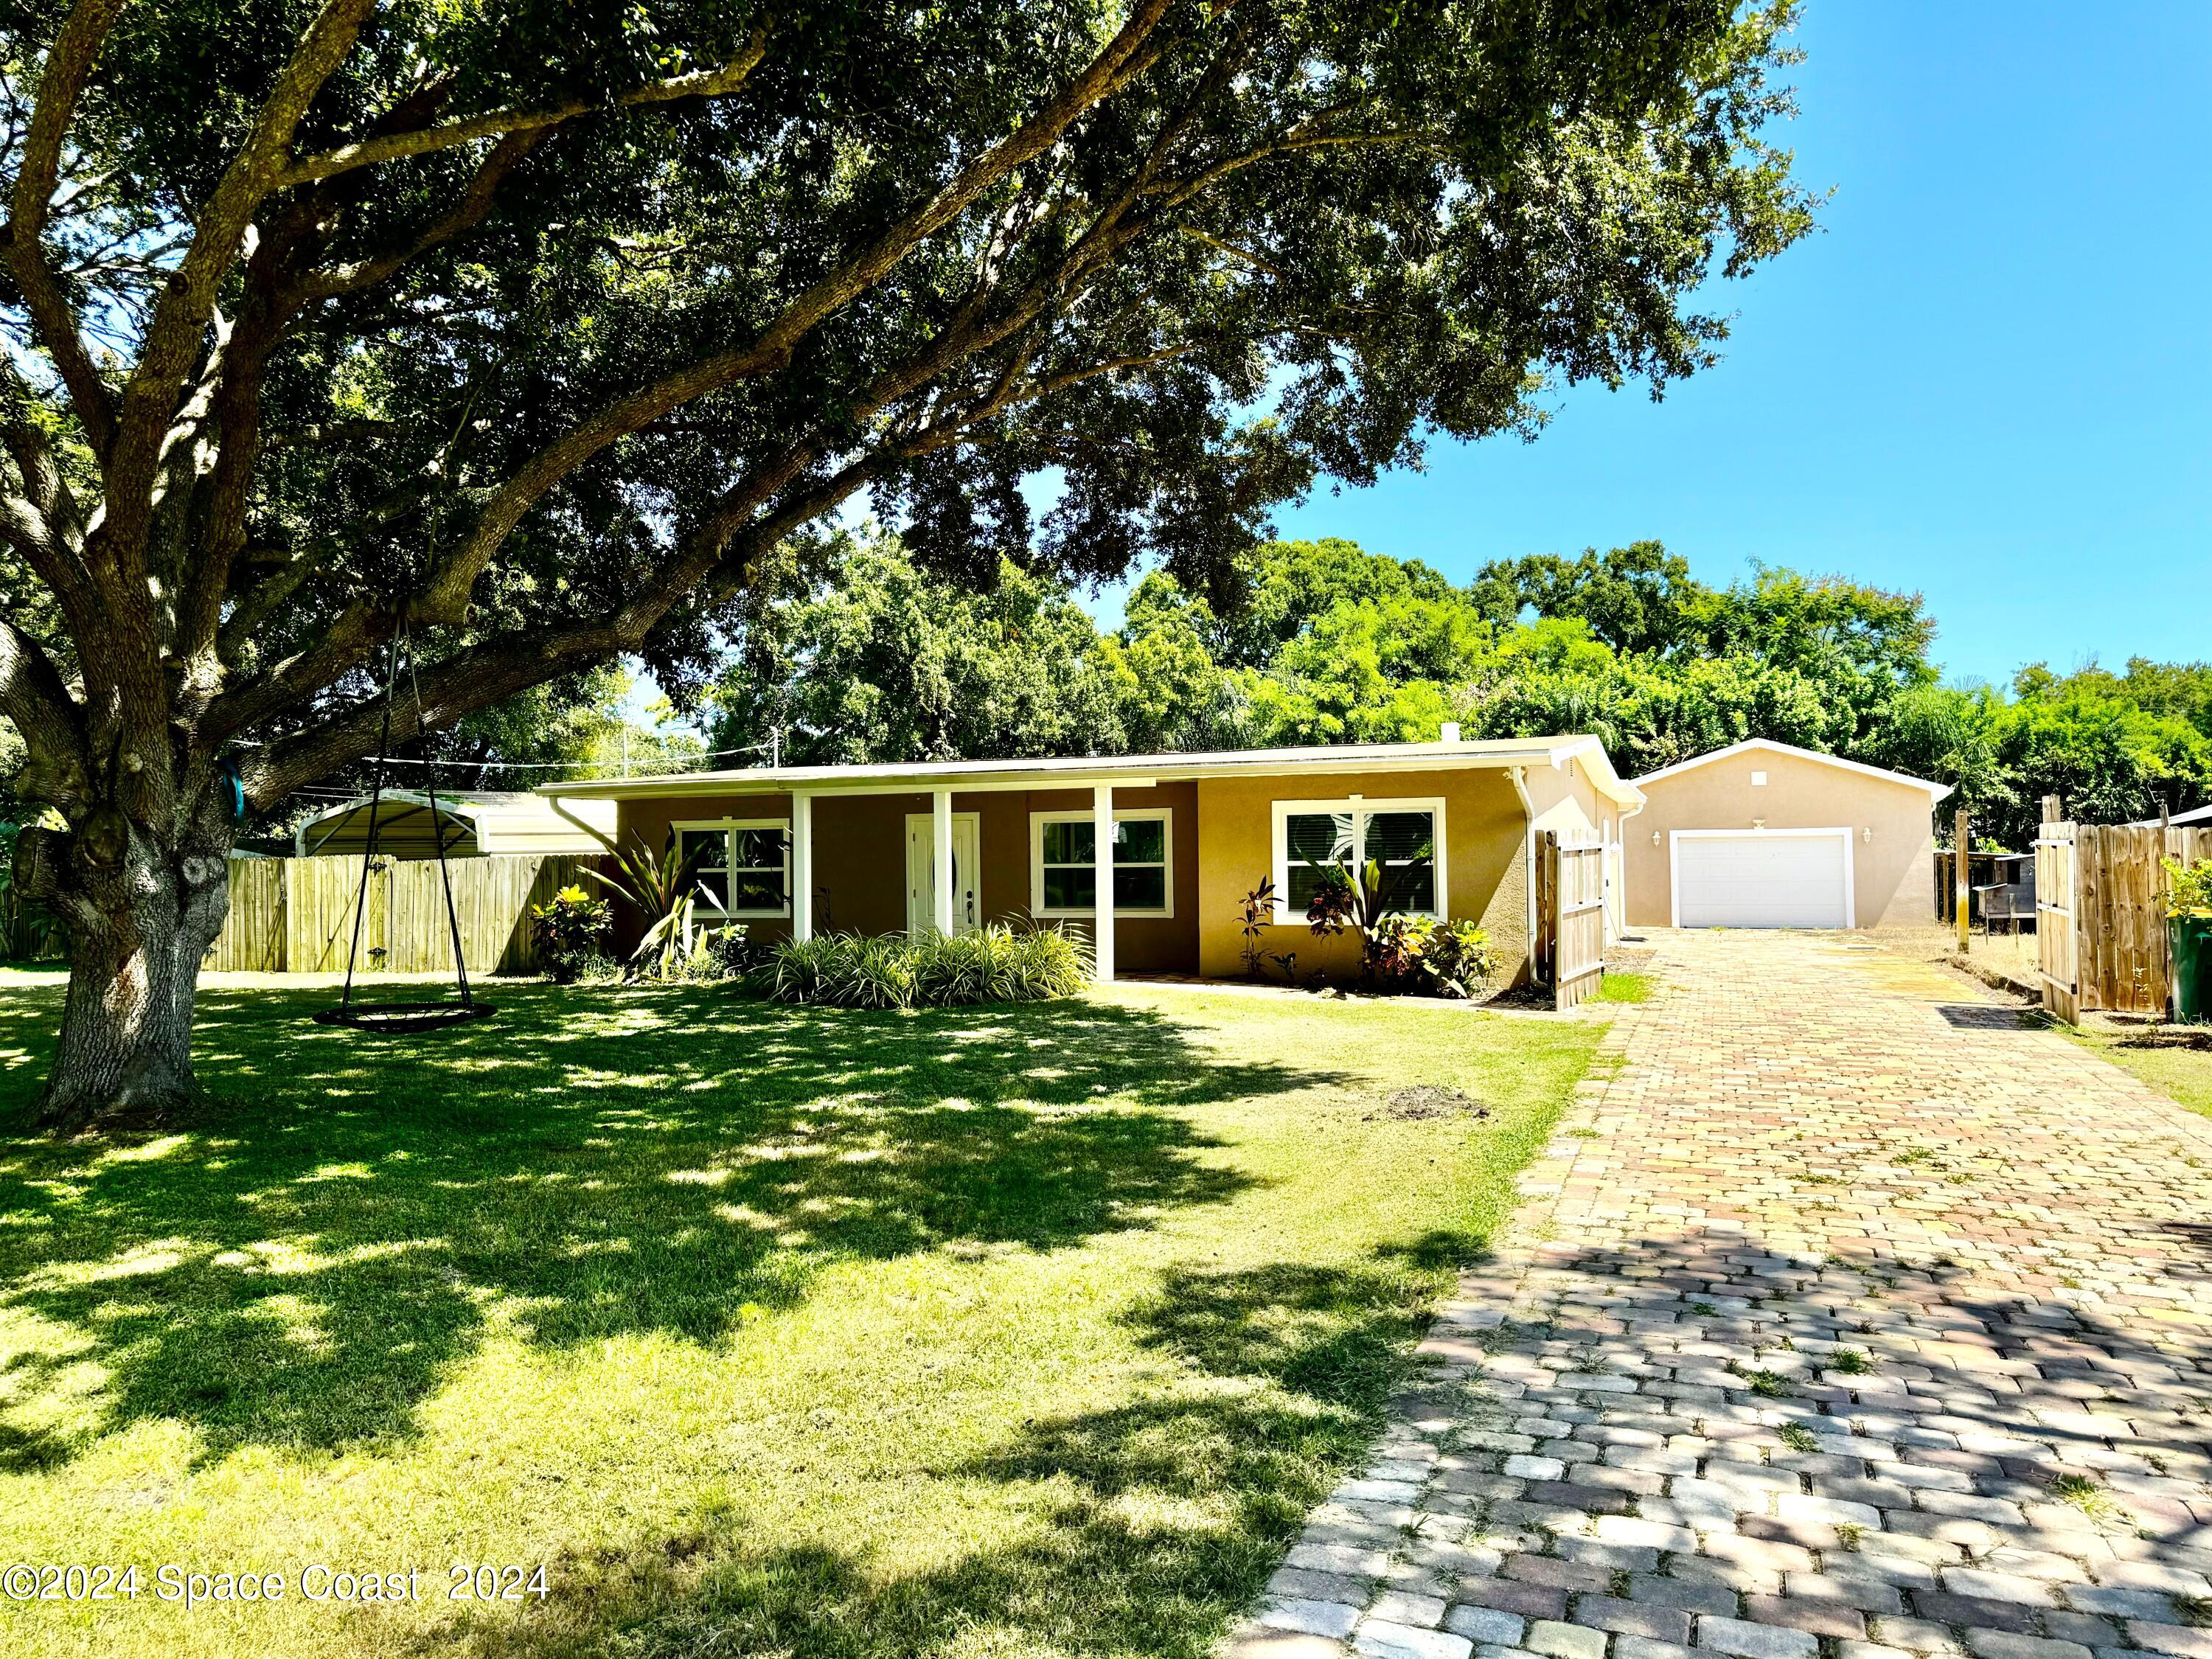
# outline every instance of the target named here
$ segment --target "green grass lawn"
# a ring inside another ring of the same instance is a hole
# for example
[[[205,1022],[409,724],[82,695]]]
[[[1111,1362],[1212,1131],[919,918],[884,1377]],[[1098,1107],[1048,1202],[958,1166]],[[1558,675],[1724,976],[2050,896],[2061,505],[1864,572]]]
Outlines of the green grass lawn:
[[[1510,1181],[1587,1066],[1599,1026],[1409,1006],[1125,987],[1075,1004],[896,1016],[776,1008],[717,990],[494,987],[498,1020],[413,1041],[362,1037],[307,1022],[328,993],[287,988],[205,992],[198,1052],[214,1103],[185,1133],[59,1146],[22,1132],[59,1011],[55,981],[1,976],[0,1138],[0,1562],[137,1564],[136,1601],[0,1602],[0,1650],[13,1655],[391,1655],[1198,1656],[1255,1595],[1308,1507],[1363,1455],[1429,1304],[1505,1212]],[[185,1610],[151,1594],[159,1565],[287,1573],[282,1604]],[[361,1608],[301,1601],[298,1573],[312,1562],[369,1571],[422,1568],[420,1602]],[[453,1563],[545,1565],[550,1596],[487,1604],[444,1600]],[[1388,1097],[1406,1084],[1463,1090],[1488,1114],[1398,1115]]]
[[[1607,971],[1603,975],[1599,990],[1592,1000],[1601,1003],[1634,1004],[1650,1000],[1653,994],[1653,978],[1648,973],[1632,971]]]
[[[2113,1029],[2094,1024],[2080,1030],[2061,1027],[2077,1042],[2130,1073],[2140,1080],[2192,1110],[2212,1117],[2212,1030],[2160,1025],[2137,1029]]]

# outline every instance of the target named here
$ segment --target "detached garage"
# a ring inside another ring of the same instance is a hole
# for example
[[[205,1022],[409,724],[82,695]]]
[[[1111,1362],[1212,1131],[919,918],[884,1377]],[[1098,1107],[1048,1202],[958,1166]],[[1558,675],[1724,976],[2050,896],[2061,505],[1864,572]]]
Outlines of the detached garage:
[[[1648,804],[1624,829],[1627,921],[1631,927],[1855,928],[1933,921],[1932,808],[1951,792],[1948,786],[1769,740],[1754,738],[1634,780]]]

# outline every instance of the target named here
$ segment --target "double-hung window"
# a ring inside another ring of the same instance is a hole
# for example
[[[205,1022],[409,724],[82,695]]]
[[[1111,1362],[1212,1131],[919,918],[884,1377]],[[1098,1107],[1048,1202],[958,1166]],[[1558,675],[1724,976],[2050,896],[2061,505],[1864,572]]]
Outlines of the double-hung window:
[[[703,920],[784,917],[789,915],[789,827],[788,819],[747,819],[677,824],[679,855],[691,860],[696,891],[701,893],[697,915]]]
[[[1370,862],[1376,866],[1385,908],[1406,914],[1440,916],[1445,913],[1444,805],[1441,799],[1371,799],[1352,796],[1338,801],[1277,801],[1273,818],[1273,868],[1279,922],[1303,920],[1313,898],[1336,869],[1356,883]]]
[[[1093,915],[1097,907],[1096,823],[1088,811],[1032,812],[1032,915],[1043,919]],[[1113,910],[1117,917],[1170,917],[1173,914],[1171,811],[1164,808],[1134,808],[1115,811],[1113,851]]]

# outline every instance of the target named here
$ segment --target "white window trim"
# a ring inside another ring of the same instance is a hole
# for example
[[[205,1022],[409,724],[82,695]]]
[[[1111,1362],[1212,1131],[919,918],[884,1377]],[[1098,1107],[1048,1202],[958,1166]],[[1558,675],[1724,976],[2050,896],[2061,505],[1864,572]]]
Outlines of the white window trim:
[[[1771,829],[1762,827],[1747,830],[1675,830],[1669,831],[1668,856],[1670,892],[1670,927],[1680,927],[1679,844],[1685,840],[1765,838],[1840,838],[1843,846],[1842,878],[1844,930],[1856,930],[1854,833],[1851,828]]]
[[[736,921],[788,919],[790,915],[792,846],[790,818],[787,817],[751,817],[674,821],[670,827],[680,836],[684,831],[720,830],[725,834],[726,860],[733,864],[733,832],[744,830],[775,830],[782,835],[782,886],[786,900],[781,908],[728,910],[714,909],[701,902],[694,913],[696,918],[711,921]]]
[[[1094,813],[1089,809],[1030,812],[1031,915],[1046,920],[1093,918],[1096,907],[1048,908],[1044,902],[1044,863],[1042,854],[1045,824],[1055,823],[1093,823]],[[1164,827],[1164,907],[1157,908],[1115,906],[1115,919],[1173,919],[1175,913],[1175,850],[1172,808],[1165,806],[1115,808],[1114,821],[1159,820]]]
[[[1356,795],[1330,799],[1276,800],[1273,804],[1272,844],[1276,923],[1280,924],[1304,921],[1304,912],[1293,912],[1289,903],[1289,862],[1286,819],[1294,815],[1349,813],[1355,817],[1355,861],[1364,870],[1365,818],[1372,814],[1402,811],[1426,811],[1432,815],[1436,848],[1434,863],[1436,908],[1432,910],[1407,910],[1401,914],[1443,920],[1450,915],[1447,863],[1446,803],[1443,798],[1370,798]]]

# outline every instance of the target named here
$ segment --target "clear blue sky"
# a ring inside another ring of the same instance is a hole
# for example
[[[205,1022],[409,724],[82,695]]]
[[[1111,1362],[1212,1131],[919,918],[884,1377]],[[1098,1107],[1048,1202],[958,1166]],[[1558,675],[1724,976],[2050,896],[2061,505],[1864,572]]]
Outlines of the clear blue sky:
[[[2203,0],[2073,5],[1970,0],[1808,0],[1796,78],[1803,109],[1787,133],[1807,183],[1835,189],[1820,232],[1744,283],[1714,284],[1715,308],[1737,313],[1724,362],[1653,404],[1644,389],[1577,388],[1555,398],[1556,418],[1537,441],[1435,446],[1427,471],[1314,501],[1279,516],[1285,536],[1340,535],[1463,579],[1491,557],[1659,538],[1714,583],[1733,579],[1754,558],[1924,593],[1941,629],[1936,654],[1948,675],[2004,680],[2023,661],[2212,657],[2212,10]]]

